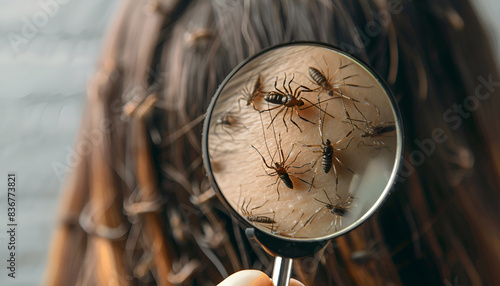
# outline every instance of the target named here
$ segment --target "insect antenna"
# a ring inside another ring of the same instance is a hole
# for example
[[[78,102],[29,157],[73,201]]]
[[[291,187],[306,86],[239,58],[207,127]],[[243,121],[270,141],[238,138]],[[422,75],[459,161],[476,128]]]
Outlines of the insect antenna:
[[[262,115],[263,114],[259,113],[262,129],[262,131],[265,143],[266,149],[270,158],[271,158],[271,166],[274,162],[274,157],[276,153],[276,151],[272,156],[267,143],[267,139],[263,122]],[[273,127],[273,133],[274,131],[274,125]],[[269,102],[268,105],[269,107]],[[260,152],[259,153],[260,155]],[[266,165],[267,167],[267,164]]]
[[[363,122],[370,122],[361,111],[355,103],[353,104],[356,110],[360,113],[364,120],[365,121],[360,120],[356,120],[356,121]],[[356,119],[351,119],[354,120]],[[378,111],[378,108],[377,109]]]
[[[271,119],[272,117],[270,125],[272,126],[272,131],[274,136],[274,140],[277,147],[275,148],[277,148],[276,152],[281,156],[279,161],[283,163],[284,165],[284,156],[282,147],[281,143],[282,141],[280,132],[279,135],[279,143],[276,137],[276,132],[275,127],[273,123],[273,121],[275,117],[273,119],[271,114],[269,111],[269,115]],[[262,122],[263,132],[265,135],[265,131]],[[269,102],[268,105],[269,107]],[[291,152],[290,150],[290,152],[289,155]],[[262,118],[261,119],[262,121]],[[267,147],[267,144],[266,145]]]

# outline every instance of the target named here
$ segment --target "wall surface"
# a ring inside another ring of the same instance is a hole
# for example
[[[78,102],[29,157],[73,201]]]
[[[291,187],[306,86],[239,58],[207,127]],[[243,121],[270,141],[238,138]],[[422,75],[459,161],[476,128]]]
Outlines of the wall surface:
[[[491,35],[492,42],[496,51],[497,57],[497,63],[500,63],[500,19],[498,15],[500,14],[500,0],[472,0],[476,5],[478,11],[482,18],[485,27]]]
[[[71,171],[71,154],[86,98],[86,85],[94,71],[96,62],[107,27],[119,1],[102,0],[86,1],[73,0],[7,1],[1,0],[0,5],[0,277],[0,285],[39,285],[42,279],[56,215],[58,200],[64,175]],[[6,262],[9,258],[7,228],[7,174],[12,171],[17,173],[16,210],[16,279],[7,276]]]

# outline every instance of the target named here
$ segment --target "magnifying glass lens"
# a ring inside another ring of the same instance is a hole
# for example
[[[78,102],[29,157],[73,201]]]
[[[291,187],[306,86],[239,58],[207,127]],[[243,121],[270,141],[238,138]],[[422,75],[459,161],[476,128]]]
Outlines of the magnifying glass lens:
[[[204,149],[205,165],[214,187],[227,205],[244,221],[260,230],[287,240],[321,240],[330,239],[351,230],[373,213],[387,195],[395,179],[402,151],[402,132],[399,114],[393,98],[384,82],[367,66],[355,58],[329,46],[313,43],[298,43],[278,46],[260,53],[245,61],[231,73],[217,91],[207,115],[204,136]]]

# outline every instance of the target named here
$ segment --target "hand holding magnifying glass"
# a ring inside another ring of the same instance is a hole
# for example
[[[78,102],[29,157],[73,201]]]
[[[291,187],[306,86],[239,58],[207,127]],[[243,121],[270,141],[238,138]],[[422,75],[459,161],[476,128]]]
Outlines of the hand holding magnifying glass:
[[[402,151],[403,134],[398,110],[388,88],[372,70],[358,60],[332,47],[316,43],[291,43],[270,48],[243,62],[229,75],[219,88],[209,108],[204,127],[203,142],[205,167],[215,190],[228,208],[248,226],[247,235],[259,243],[270,253],[277,256],[272,279],[276,285],[288,285],[292,264],[291,259],[310,255],[319,250],[331,239],[352,230],[374,213],[388,194],[395,180]]]

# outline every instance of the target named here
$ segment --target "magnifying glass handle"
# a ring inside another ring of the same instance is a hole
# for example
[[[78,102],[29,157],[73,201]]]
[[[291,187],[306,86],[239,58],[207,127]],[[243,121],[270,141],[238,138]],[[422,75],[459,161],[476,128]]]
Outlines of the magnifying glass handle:
[[[274,264],[272,276],[272,280],[275,286],[288,286],[290,280],[293,261],[292,259],[288,258],[284,258],[277,256],[276,255],[274,262]]]

